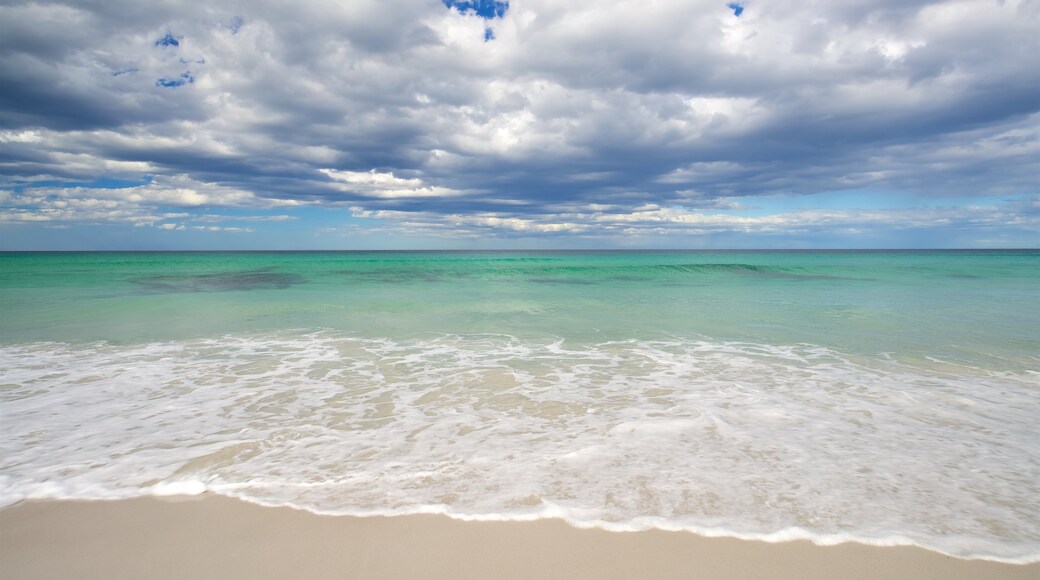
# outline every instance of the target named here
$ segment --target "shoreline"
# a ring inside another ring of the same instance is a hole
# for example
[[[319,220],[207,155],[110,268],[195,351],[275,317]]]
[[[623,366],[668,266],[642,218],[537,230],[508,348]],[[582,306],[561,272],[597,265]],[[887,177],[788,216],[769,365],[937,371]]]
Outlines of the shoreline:
[[[267,507],[208,493],[197,496],[146,497],[112,501],[28,500],[0,509],[0,567],[5,577],[28,579],[61,577],[94,578],[130,577],[169,578],[342,578],[712,578],[777,579],[874,578],[912,579],[1040,578],[1040,563],[1008,564],[984,560],[964,560],[916,547],[882,547],[851,543],[822,547],[805,540],[772,543],[657,530],[622,532],[576,528],[556,519],[527,522],[467,522],[440,515],[369,516],[326,516],[286,507]]]

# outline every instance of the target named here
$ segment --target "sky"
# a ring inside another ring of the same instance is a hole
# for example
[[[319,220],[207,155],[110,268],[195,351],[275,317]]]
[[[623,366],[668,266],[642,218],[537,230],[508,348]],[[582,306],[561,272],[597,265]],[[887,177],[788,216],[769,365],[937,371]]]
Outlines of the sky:
[[[510,0],[246,0],[84,0],[73,2],[0,0],[0,250],[734,248],[1040,248],[1040,0],[746,0]]]

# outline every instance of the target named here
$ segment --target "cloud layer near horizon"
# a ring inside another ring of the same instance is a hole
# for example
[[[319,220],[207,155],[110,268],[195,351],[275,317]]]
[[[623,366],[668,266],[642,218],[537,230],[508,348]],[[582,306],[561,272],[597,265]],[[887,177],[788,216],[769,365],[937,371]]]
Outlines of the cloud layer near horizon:
[[[712,233],[859,232],[890,228],[976,228],[979,238],[1027,241],[1036,232],[1040,115],[1039,4],[1036,0],[743,2],[740,11],[720,1],[629,2],[521,0],[508,3],[418,1],[186,2],[139,3],[107,1],[9,3],[0,8],[0,220],[0,229],[19,222],[128,224],[191,231],[229,209],[241,220],[292,214],[292,208],[343,208],[345,227],[448,238],[566,236],[614,239]],[[914,203],[857,212],[860,207],[763,210],[765,201],[839,191],[897,192]]]

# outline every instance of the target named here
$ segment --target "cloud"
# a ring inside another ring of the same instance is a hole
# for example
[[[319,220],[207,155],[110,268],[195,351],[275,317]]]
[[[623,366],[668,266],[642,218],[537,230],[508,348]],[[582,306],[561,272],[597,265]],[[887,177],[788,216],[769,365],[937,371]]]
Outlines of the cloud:
[[[1040,159],[1040,69],[1034,66],[1040,5],[1032,0],[860,1],[808,5],[790,0],[763,3],[594,1],[436,2],[310,0],[296,4],[171,1],[151,5],[115,0],[101,3],[11,2],[0,7],[0,175],[16,203],[2,210],[21,219],[132,221],[174,207],[201,208],[357,207],[379,223],[445,223],[452,232],[628,236],[633,229],[719,229],[725,221],[578,219],[575,208],[612,207],[602,215],[649,217],[641,207],[684,208],[710,216],[713,207],[782,194],[798,196],[847,189],[898,191],[930,208],[932,198],[986,198],[1037,193],[1036,166]],[[83,183],[112,178],[144,183],[137,192],[96,192],[50,186],[46,195],[32,183]],[[775,227],[839,227],[839,220],[802,214]],[[944,218],[926,212],[940,229]]]
[[[480,230],[490,230],[492,234],[499,233],[573,233],[585,231],[588,227],[582,224],[566,222],[553,222],[542,219],[510,216],[504,217],[487,213],[480,213],[469,215],[444,215],[425,212],[405,212],[390,210],[367,211],[361,208],[353,208],[354,217],[393,221],[401,225],[424,230],[428,234],[448,233],[471,235]]]
[[[361,196],[385,199],[408,198],[422,198],[431,197],[438,198],[465,195],[465,192],[442,187],[434,187],[425,185],[421,179],[415,178],[406,179],[395,177],[392,172],[379,172],[372,170],[367,172],[347,171],[340,171],[329,169],[320,169],[319,171],[334,181],[344,192],[355,193]]]
[[[191,231],[214,232],[239,233],[252,233],[256,231],[253,228],[228,226],[206,226],[200,225],[192,226],[188,226],[182,223],[169,222],[158,224],[149,224],[161,230],[172,231]]]
[[[877,238],[878,233],[927,230],[938,224],[953,230],[984,232],[1026,231],[1040,224],[1040,200],[997,200],[986,205],[945,205],[919,206],[896,209],[800,209],[754,215],[677,206],[665,207],[649,204],[631,211],[618,211],[614,208],[581,208],[577,211],[534,216],[485,213],[472,215],[446,215],[427,212],[373,211],[353,208],[354,217],[386,222],[389,227],[416,236],[459,238],[508,238],[550,235],[565,235],[591,239],[615,239],[622,235],[633,245],[662,236],[740,235],[759,242],[771,238],[779,242],[824,233],[839,233],[854,241],[858,237]]]
[[[194,215],[183,211],[204,207],[241,207],[245,208],[298,206],[300,202],[286,201],[258,200],[252,193],[227,187],[197,182],[184,175],[167,177],[160,176],[142,185],[127,187],[60,186],[31,186],[5,192],[0,209],[0,223],[39,221],[58,222],[152,224],[173,217],[184,218]],[[224,217],[218,221],[283,221],[293,216],[257,216],[253,217]],[[213,221],[216,216],[203,214],[194,218],[203,221]],[[179,208],[182,213],[169,213],[169,208]]]

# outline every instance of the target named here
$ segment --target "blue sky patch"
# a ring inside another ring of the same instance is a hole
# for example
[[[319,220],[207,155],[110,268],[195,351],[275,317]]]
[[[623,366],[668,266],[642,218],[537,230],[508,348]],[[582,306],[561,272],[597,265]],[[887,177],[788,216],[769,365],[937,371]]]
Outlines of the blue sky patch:
[[[112,76],[117,77],[138,72],[139,69],[132,67],[126,68],[115,71],[112,74]]]
[[[460,13],[464,14],[471,13],[475,13],[485,19],[502,18],[508,10],[509,6],[509,1],[485,0],[441,0],[448,9],[453,7]],[[487,33],[485,33],[485,39],[488,40]]]
[[[735,16],[740,17],[745,9],[741,4],[733,2],[735,3],[728,3],[726,6],[732,10]]]
[[[493,40],[495,37],[494,31],[490,28],[485,28],[484,35],[484,41],[487,42]]]
[[[194,82],[194,78],[190,71],[181,74],[180,77],[174,79],[166,78],[161,78],[155,82],[157,87],[170,88],[177,87],[192,83]]]
[[[172,46],[176,47],[179,46],[179,42],[172,34],[168,32],[165,36],[154,42],[155,46],[167,47]]]

